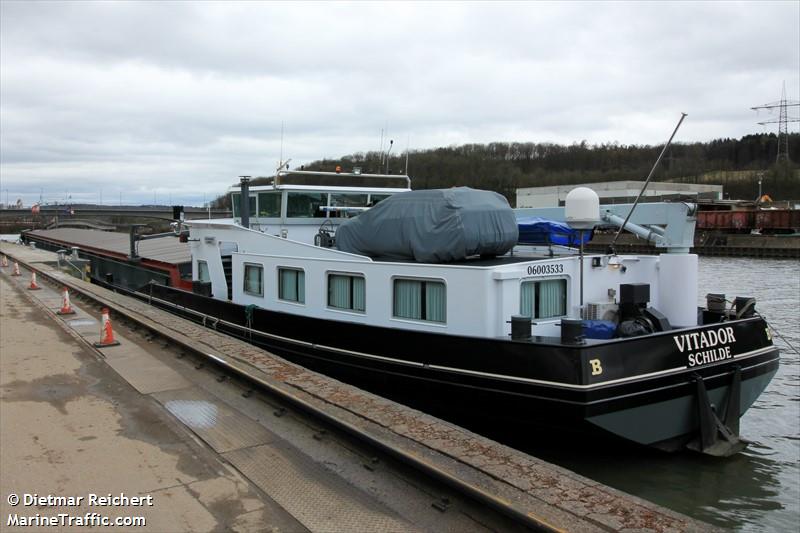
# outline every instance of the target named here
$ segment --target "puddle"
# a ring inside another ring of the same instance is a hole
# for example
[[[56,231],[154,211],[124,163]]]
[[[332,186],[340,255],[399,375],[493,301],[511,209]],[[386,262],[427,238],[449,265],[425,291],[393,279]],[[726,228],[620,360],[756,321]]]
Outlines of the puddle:
[[[67,323],[70,327],[76,327],[94,325],[98,323],[95,319],[89,318],[79,319],[68,320]]]
[[[49,403],[63,414],[67,414],[66,404],[86,394],[85,385],[79,377],[73,374],[59,374],[47,376],[30,381],[14,381],[4,385],[4,401],[24,401],[45,402]]]
[[[189,400],[171,400],[164,403],[165,408],[185,424],[194,429],[205,429],[214,427],[216,425],[218,416],[218,409],[216,405],[207,401]]]

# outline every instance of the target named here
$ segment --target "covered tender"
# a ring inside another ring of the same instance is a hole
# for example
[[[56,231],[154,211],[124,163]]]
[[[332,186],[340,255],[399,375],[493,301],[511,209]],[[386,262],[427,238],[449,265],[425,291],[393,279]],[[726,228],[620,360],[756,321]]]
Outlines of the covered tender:
[[[458,188],[411,191],[393,195],[361,215],[342,224],[336,232],[336,244],[339,250],[372,257],[434,263],[456,261],[475,255],[494,256],[506,254],[516,244],[518,237],[517,220],[506,199],[498,193],[459,187]]]

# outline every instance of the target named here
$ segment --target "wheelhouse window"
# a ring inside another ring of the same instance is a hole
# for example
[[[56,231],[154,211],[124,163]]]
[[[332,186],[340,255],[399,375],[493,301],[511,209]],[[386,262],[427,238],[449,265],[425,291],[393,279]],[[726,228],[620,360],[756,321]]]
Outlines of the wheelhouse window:
[[[520,314],[534,318],[547,318],[565,316],[566,311],[567,284],[565,279],[552,279],[537,281],[526,281],[521,284],[521,297]]]
[[[309,193],[291,192],[287,194],[287,217],[294,218],[324,218],[325,214],[322,208],[327,206],[327,194],[321,193]]]
[[[329,217],[348,217],[357,216],[368,204],[368,194],[338,194],[334,193],[330,195]]]
[[[365,280],[363,276],[342,274],[328,274],[328,306],[333,308],[361,312],[365,312]]]
[[[263,281],[263,267],[259,265],[245,264],[244,267],[244,293],[257,296],[263,296],[264,292]]]
[[[206,261],[202,260],[197,260],[197,277],[198,281],[203,282],[210,282],[211,280],[208,265]]]
[[[305,276],[303,270],[290,268],[278,268],[279,278],[279,299],[282,300],[300,303],[305,303]]]
[[[275,218],[279,218],[281,215],[281,192],[267,192],[258,194],[258,217]]]
[[[406,279],[395,279],[393,290],[393,316],[399,318],[446,323],[446,288],[443,282],[437,281]]]
[[[330,205],[334,207],[366,207],[368,200],[368,194],[337,194],[335,193],[331,195]]]
[[[391,195],[381,194],[371,194],[370,196],[369,205],[372,206],[389,197]]]
[[[236,219],[241,216],[240,209],[241,197],[241,193],[232,193],[231,197],[232,205],[233,215]],[[249,198],[249,207],[250,211],[249,215],[255,218],[256,214],[256,197],[252,195]]]

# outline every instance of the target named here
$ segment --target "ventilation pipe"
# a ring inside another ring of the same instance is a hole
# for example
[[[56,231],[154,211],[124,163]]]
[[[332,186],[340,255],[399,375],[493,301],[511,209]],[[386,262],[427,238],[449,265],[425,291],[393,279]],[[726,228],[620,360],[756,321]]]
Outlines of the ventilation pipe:
[[[240,202],[241,226],[245,228],[249,228],[249,187],[250,176],[240,176],[240,183],[241,187]]]

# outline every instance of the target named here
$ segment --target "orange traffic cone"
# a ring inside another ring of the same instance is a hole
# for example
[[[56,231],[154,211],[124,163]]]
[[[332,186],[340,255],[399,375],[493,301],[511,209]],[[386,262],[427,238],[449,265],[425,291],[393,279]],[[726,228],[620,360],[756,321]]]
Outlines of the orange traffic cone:
[[[0,264],[3,268],[8,267],[8,260],[6,255],[3,255],[2,257],[2,261]]]
[[[31,273],[31,279],[30,286],[27,288],[30,290],[39,290],[42,288],[38,286],[36,278],[36,273],[35,271]]]
[[[62,308],[56,312],[59,315],[70,315],[75,314],[75,311],[71,308],[69,295],[69,291],[67,287],[64,287],[63,293],[62,304]]]
[[[93,347],[99,348],[119,345],[120,343],[114,339],[112,325],[109,316],[110,312],[108,308],[103,308],[102,311],[101,338],[100,342],[95,342]]]
[[[18,262],[14,262],[14,267],[13,271],[11,275],[14,276],[21,276],[21,275]]]

